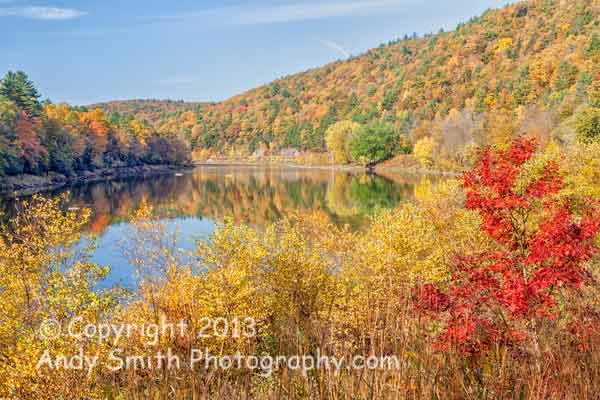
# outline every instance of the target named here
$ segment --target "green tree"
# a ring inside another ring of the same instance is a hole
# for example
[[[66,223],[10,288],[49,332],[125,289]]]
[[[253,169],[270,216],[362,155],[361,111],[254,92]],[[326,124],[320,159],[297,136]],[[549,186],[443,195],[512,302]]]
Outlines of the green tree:
[[[578,113],[575,124],[575,129],[578,140],[583,143],[589,143],[597,141],[600,139],[600,109],[596,108],[587,108]]]
[[[297,124],[293,124],[288,128],[286,136],[284,140],[284,145],[292,147],[298,149],[302,149],[301,136],[301,126]]]
[[[75,157],[72,150],[73,138],[66,129],[62,127],[55,121],[46,121],[44,125],[44,130],[45,132],[43,145],[47,149],[48,155],[49,169],[66,175],[70,175],[74,172]]]
[[[592,56],[596,54],[600,49],[600,37],[597,32],[593,32],[590,38],[590,41],[588,46],[586,49],[586,54],[591,57]]]
[[[376,122],[360,128],[357,135],[350,143],[350,152],[353,158],[362,160],[368,163],[380,162],[390,158],[400,149],[400,132],[392,125],[388,123]]]
[[[567,89],[577,81],[578,71],[577,67],[573,65],[566,61],[562,61],[559,65],[554,83],[555,90],[559,91]]]
[[[30,117],[36,117],[40,115],[42,107],[39,100],[40,96],[33,83],[24,72],[20,71],[14,72],[10,70],[0,82],[0,95],[12,101],[20,108],[26,111]]]
[[[0,175],[18,173],[22,171],[22,159],[19,155],[19,152],[15,145],[16,135],[16,123],[18,111],[16,105],[11,101],[0,96]]]
[[[382,102],[382,108],[389,111],[393,110],[394,105],[395,105],[399,98],[399,91],[397,87],[393,87],[385,90]]]

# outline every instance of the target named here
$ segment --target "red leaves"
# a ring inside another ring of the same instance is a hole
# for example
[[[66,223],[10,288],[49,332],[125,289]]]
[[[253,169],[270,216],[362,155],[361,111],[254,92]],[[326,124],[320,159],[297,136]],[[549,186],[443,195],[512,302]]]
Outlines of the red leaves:
[[[558,165],[554,163],[548,163],[543,171],[542,176],[530,182],[524,191],[518,191],[515,184],[524,164],[532,158],[536,145],[535,140],[522,138],[514,141],[510,149],[506,151],[502,150],[495,153],[488,149],[483,154],[479,162],[472,171],[466,173],[463,177],[463,184],[467,192],[466,208],[480,211],[483,219],[485,232],[490,236],[501,243],[512,247],[516,245],[511,234],[514,230],[512,225],[514,217],[510,214],[519,209],[531,209],[533,199],[543,197],[558,192],[562,186],[562,179],[558,173]]]
[[[449,306],[449,297],[445,294],[438,288],[431,284],[426,284],[414,291],[414,295],[416,303],[421,309],[434,312],[438,312],[445,311]]]
[[[545,167],[542,177],[530,184],[526,189],[526,195],[537,198],[541,198],[548,194],[557,192],[562,188],[563,182],[562,177],[558,173],[558,164],[555,162],[549,162]]]
[[[17,119],[16,129],[17,143],[21,153],[21,155],[29,165],[29,169],[33,171],[37,169],[38,164],[47,154],[47,152],[41,144],[36,131],[35,121],[30,118],[25,111],[21,111]]]
[[[451,316],[447,324],[447,329],[439,336],[434,344],[435,349],[443,351],[447,351],[451,349],[455,349],[466,355],[474,355],[489,350],[494,344],[500,340],[505,341],[502,330],[491,320],[479,315],[466,313],[461,313]]]
[[[482,156],[479,162],[472,171],[466,173],[463,178],[465,188],[470,189],[471,195],[477,195],[483,206],[488,201],[494,200],[499,198],[504,199],[512,193],[512,188],[523,164],[532,158],[535,148],[535,141],[532,139],[520,139],[515,141],[509,150],[505,151],[502,150],[494,153],[489,149],[483,152]],[[486,195],[480,191],[485,188],[490,189],[492,196]],[[478,204],[472,204],[472,207],[467,206],[467,208],[476,208]]]
[[[585,217],[578,223],[574,222],[574,217],[568,209],[560,207],[550,219],[542,223],[538,231],[529,242],[530,253],[525,262],[530,265],[538,263],[558,268],[570,265],[577,265],[589,259],[596,250],[593,240],[600,226],[598,218]]]
[[[517,343],[530,336],[519,328],[537,318],[552,318],[558,295],[561,290],[579,291],[591,278],[584,264],[599,252],[593,238],[600,232],[600,221],[596,207],[591,207],[580,219],[575,215],[570,204],[556,202],[552,196],[562,188],[563,182],[557,162],[548,162],[539,176],[531,177],[525,188],[518,188],[517,180],[523,172],[523,165],[532,158],[535,148],[535,141],[527,139],[517,139],[509,150],[493,152],[487,149],[473,170],[465,174],[463,180],[467,197],[466,208],[478,211],[482,218],[482,229],[501,246],[499,251],[457,256],[453,265],[452,280],[445,291],[432,285],[422,287],[416,301],[419,309],[428,311],[447,324],[439,339],[464,352],[471,353],[485,350],[493,343]]]

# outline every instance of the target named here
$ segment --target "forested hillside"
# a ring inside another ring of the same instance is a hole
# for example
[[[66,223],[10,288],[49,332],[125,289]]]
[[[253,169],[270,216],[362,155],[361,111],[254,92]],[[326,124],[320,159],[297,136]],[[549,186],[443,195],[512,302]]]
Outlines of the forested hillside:
[[[142,99],[137,99],[133,100],[121,100],[92,104],[86,107],[93,109],[99,108],[108,113],[127,115],[135,115],[137,119],[147,121],[154,125],[162,120],[173,117],[180,113],[188,111],[194,111],[203,106],[212,104],[211,103],[189,102],[170,100]]]
[[[532,0],[489,11],[457,27],[455,31],[420,37],[409,37],[382,45],[360,56],[281,79],[214,105],[206,105],[195,111],[186,111],[158,122],[160,131],[176,131],[188,138],[195,149],[206,148],[216,153],[247,156],[262,148],[261,153],[288,147],[319,152],[326,150],[327,129],[335,123],[346,120],[356,122],[348,130],[358,137],[355,147],[345,146],[347,158],[388,158],[391,153],[408,153],[414,151],[423,165],[437,164],[448,168],[464,164],[475,146],[505,142],[509,137],[525,132],[547,139],[551,137],[562,143],[573,141],[578,125],[580,132],[596,135],[600,101],[600,32],[599,28],[600,0]],[[383,143],[373,143],[383,129],[387,138]],[[586,131],[585,124],[596,127]],[[376,154],[376,148],[386,150]]]
[[[189,146],[173,132],[157,132],[150,124],[141,122],[131,116],[123,117],[115,113],[108,115],[98,108],[72,107],[66,104],[54,104],[48,101],[43,103],[39,101],[40,96],[34,85],[23,72],[8,72],[0,82],[0,177],[25,173],[37,175],[51,171],[69,176],[81,172],[100,168],[132,166],[147,164],[183,164],[189,160]]]

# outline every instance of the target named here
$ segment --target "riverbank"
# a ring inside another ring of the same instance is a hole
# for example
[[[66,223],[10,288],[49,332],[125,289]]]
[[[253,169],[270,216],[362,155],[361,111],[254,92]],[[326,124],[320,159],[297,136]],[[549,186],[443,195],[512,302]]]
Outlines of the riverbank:
[[[58,189],[67,186],[117,179],[140,177],[145,177],[182,172],[191,169],[190,167],[170,165],[142,165],[140,166],[98,169],[93,171],[84,171],[76,175],[68,176],[54,172],[50,172],[43,175],[31,175],[25,174],[0,178],[0,197],[13,197],[30,195],[41,192]]]
[[[252,161],[230,160],[220,160],[222,161],[202,162],[194,162],[192,166],[200,168],[208,167],[221,168],[230,168],[234,167],[247,168],[276,168],[280,169],[284,168],[295,169],[318,170],[327,170],[351,172],[368,172],[385,177],[391,174],[406,175],[422,175],[455,178],[463,175],[460,172],[426,169],[417,164],[408,165],[404,164],[392,164],[385,162],[369,167],[361,165],[351,164],[346,165],[336,164],[308,164],[296,163],[292,161]]]
[[[292,162],[272,161],[217,161],[213,162],[197,162],[193,163],[193,167],[241,167],[245,168],[249,167],[262,168],[280,168],[303,169],[309,169],[345,171],[364,171],[367,169],[363,166],[357,165],[321,164],[304,164]]]
[[[274,168],[311,169],[344,171],[353,172],[365,171],[379,175],[394,174],[427,175],[445,177],[458,177],[463,174],[458,171],[424,168],[414,157],[405,155],[399,155],[391,159],[369,166],[354,164],[332,164],[322,161],[330,158],[321,153],[321,157],[313,157],[312,161],[308,162],[302,160],[298,161],[298,157],[266,157],[249,160],[234,158],[218,158],[203,160],[197,160],[192,163],[194,167],[241,167]]]

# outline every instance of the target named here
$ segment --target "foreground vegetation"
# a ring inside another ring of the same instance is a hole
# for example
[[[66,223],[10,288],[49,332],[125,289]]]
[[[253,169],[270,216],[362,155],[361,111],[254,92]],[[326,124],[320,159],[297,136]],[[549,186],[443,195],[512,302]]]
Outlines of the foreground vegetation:
[[[368,226],[358,233],[332,225],[324,214],[295,214],[260,229],[225,221],[207,242],[199,242],[192,257],[178,251],[177,235],[152,216],[152,209],[143,204],[133,215],[133,228],[124,241],[124,251],[143,279],[137,292],[128,294],[118,289],[98,290],[95,286],[109,271],[88,261],[91,248],[77,246],[89,211],[63,211],[64,197],[50,200],[38,196],[23,204],[20,214],[3,227],[0,244],[0,398],[266,398],[383,399],[387,398],[550,399],[594,398],[600,389],[600,344],[598,295],[600,167],[598,143],[577,145],[562,154],[554,143],[539,144],[532,138],[517,138],[509,147],[484,150],[474,168],[460,180],[419,187],[415,201],[375,215]],[[107,361],[116,345],[125,353],[148,355],[170,351],[187,361],[191,347],[208,348],[212,354],[297,355],[318,354],[349,358],[356,355],[399,356],[399,368],[294,371],[283,367],[268,375],[245,369],[194,368],[190,369],[65,370],[35,367],[46,349],[55,354],[86,352]],[[74,315],[92,323],[155,323],[184,320],[191,329],[183,336],[163,337],[151,344],[147,337],[135,336],[115,344],[113,339],[40,335],[44,320],[55,320],[65,333]],[[204,318],[254,318],[256,335],[198,337],[204,326]]]
[[[351,59],[280,80],[218,104],[166,104],[169,113],[156,118],[163,104],[114,104],[110,112],[40,102],[36,89],[24,73],[8,73],[0,84],[0,175],[55,172],[67,175],[98,168],[155,163],[185,164],[189,146],[207,157],[217,153],[245,157],[290,148],[318,152],[329,151],[336,163],[375,163],[401,154],[427,168],[468,171],[461,179],[418,185],[414,200],[375,214],[359,232],[331,223],[325,214],[292,214],[259,228],[227,219],[206,242],[199,242],[193,255],[179,251],[178,238],[143,201],[129,217],[134,222],[121,247],[142,280],[136,291],[98,288],[110,269],[90,262],[95,241],[80,241],[86,223],[102,226],[88,210],[67,209],[67,196],[51,199],[36,196],[24,202],[0,229],[0,398],[29,399],[147,398],[366,399],[592,399],[600,392],[600,311],[598,278],[600,263],[600,106],[598,0],[557,1],[531,0],[486,13],[448,33],[405,38]],[[115,351],[150,358],[159,351],[187,360],[195,347],[217,355],[296,356],[327,355],[348,360],[355,356],[397,356],[396,368],[296,370],[282,366],[268,374],[248,369],[205,367],[108,369]],[[185,321],[186,334],[156,338],[134,335],[125,339],[66,335],[74,318],[93,324],[142,324]],[[204,331],[206,319],[252,320],[253,335],[197,335]],[[39,362],[47,351],[53,356],[85,353],[99,359],[98,368],[56,368]],[[214,188],[207,201],[220,211],[224,197]],[[237,204],[254,206],[256,197],[234,194]],[[334,187],[327,200],[343,215]],[[146,121],[136,120],[127,113],[140,114]]]
[[[131,117],[123,118],[106,115],[103,110],[72,107],[66,104],[53,104],[47,101],[42,104],[39,100],[40,96],[34,85],[23,72],[8,72],[0,82],[0,177],[8,175],[29,174],[37,175],[52,171],[68,176],[86,171],[102,168],[133,166],[147,164],[165,164],[178,165],[185,164],[190,158],[189,145],[175,134],[170,132],[158,132],[147,123],[143,123]]]

